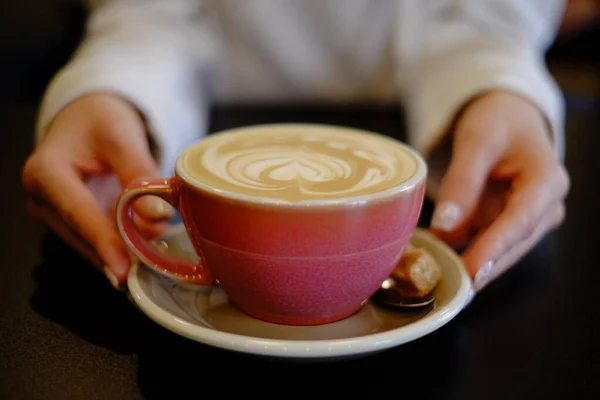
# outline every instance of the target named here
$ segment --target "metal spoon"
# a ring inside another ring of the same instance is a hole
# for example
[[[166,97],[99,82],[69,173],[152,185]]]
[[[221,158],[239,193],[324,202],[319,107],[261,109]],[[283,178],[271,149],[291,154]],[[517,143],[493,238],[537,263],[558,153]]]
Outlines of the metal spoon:
[[[389,307],[410,309],[423,308],[431,305],[435,300],[435,296],[432,294],[426,297],[416,298],[404,296],[398,288],[396,280],[392,277],[388,277],[380,286],[380,287],[372,297],[371,299],[375,302]]]

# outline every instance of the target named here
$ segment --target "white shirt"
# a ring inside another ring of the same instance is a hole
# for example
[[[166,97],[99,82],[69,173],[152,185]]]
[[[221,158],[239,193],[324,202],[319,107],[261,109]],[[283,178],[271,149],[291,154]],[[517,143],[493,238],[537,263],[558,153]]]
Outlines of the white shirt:
[[[131,101],[147,118],[150,133],[158,144],[161,174],[170,177],[177,156],[185,147],[206,135],[209,104],[215,103],[316,101],[320,102],[355,101],[400,102],[407,113],[409,143],[425,155],[446,131],[453,116],[471,97],[490,89],[509,90],[528,98],[542,110],[550,123],[556,149],[562,159],[564,150],[563,126],[564,110],[562,95],[546,68],[544,54],[554,38],[565,6],[566,0],[107,0],[94,1],[85,39],[71,60],[53,79],[42,101],[37,128],[38,140],[43,134],[44,128],[65,105],[81,95],[95,91],[111,91]]]

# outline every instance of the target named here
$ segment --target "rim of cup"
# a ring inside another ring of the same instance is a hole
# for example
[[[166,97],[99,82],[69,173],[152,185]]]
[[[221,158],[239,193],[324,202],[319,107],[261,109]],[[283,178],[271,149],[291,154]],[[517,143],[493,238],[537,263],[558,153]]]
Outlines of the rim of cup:
[[[379,200],[384,200],[413,190],[426,179],[428,168],[426,162],[416,149],[398,140],[372,131],[349,127],[327,124],[305,123],[272,123],[270,124],[258,124],[223,130],[211,134],[206,138],[187,147],[177,158],[175,168],[176,175],[187,184],[197,189],[217,196],[236,201],[253,204],[284,207],[301,208],[352,206],[357,206],[369,204]],[[367,194],[327,199],[310,199],[298,201],[287,201],[282,199],[250,195],[214,187],[194,177],[186,171],[183,165],[183,158],[196,147],[215,136],[231,135],[259,130],[280,129],[285,127],[305,127],[309,129],[321,129],[326,128],[375,136],[379,139],[390,141],[394,145],[402,148],[415,159],[417,165],[413,175],[401,183],[387,189]]]

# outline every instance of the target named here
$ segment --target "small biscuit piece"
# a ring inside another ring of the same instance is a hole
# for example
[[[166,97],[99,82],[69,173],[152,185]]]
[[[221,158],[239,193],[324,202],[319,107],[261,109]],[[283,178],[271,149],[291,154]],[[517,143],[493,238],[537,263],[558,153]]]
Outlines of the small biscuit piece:
[[[433,257],[423,249],[417,248],[409,244],[406,248],[400,260],[392,273],[396,281],[397,287],[401,294],[407,297],[420,298],[428,296],[436,287],[442,278],[442,272]]]

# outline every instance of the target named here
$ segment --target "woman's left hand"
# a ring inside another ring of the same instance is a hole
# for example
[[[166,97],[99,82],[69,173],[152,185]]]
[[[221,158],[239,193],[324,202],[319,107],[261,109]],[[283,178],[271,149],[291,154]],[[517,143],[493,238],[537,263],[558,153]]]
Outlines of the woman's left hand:
[[[442,181],[432,222],[432,231],[450,244],[457,246],[468,241],[463,257],[474,282],[474,288],[477,292],[512,266],[549,232],[561,224],[565,216],[564,201],[570,186],[568,174],[555,153],[547,123],[539,109],[523,98],[507,92],[495,91],[483,95],[472,102],[460,116],[452,133],[452,155],[450,164]]]

